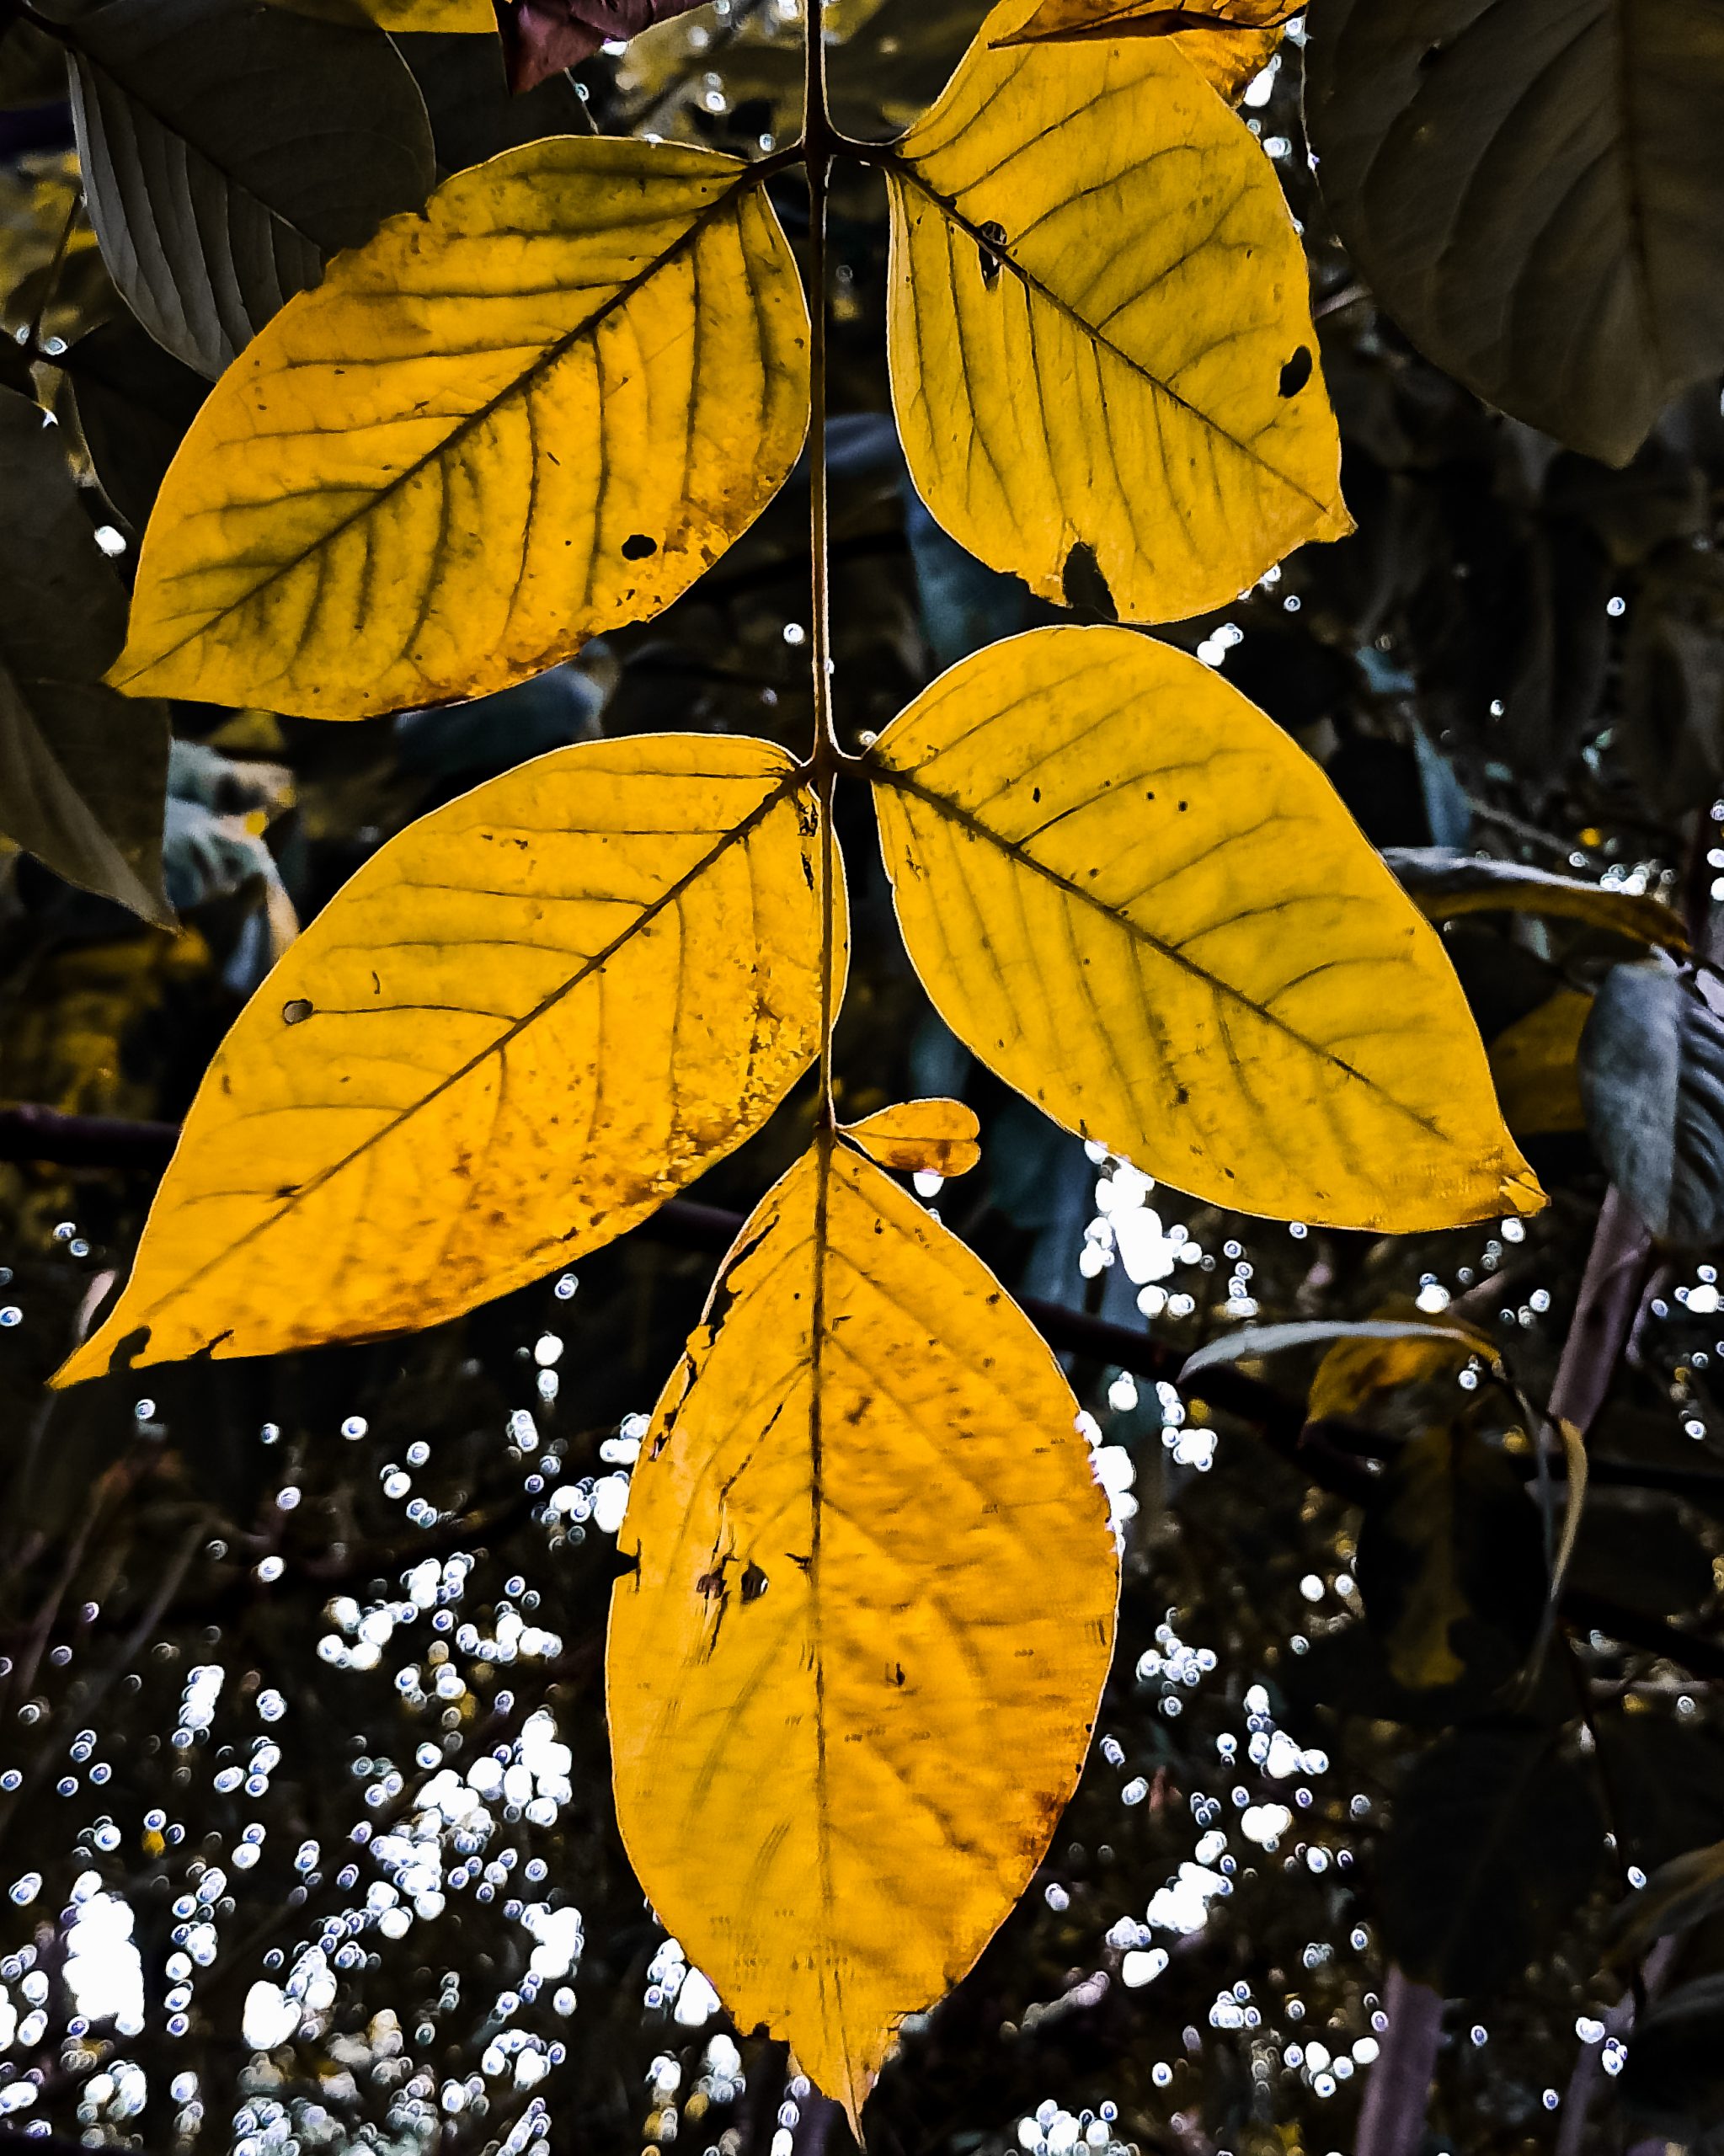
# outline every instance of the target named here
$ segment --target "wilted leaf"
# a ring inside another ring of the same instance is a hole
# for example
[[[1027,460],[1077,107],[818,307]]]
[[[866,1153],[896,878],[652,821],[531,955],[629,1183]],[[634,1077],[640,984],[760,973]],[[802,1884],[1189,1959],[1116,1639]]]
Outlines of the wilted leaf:
[[[1587,1126],[1577,1071],[1581,1038],[1593,1005],[1591,995],[1562,988],[1495,1037],[1489,1047],[1490,1070],[1505,1122],[1518,1138],[1581,1130]]]
[[[1689,942],[1681,916],[1657,898],[1607,888],[1521,863],[1470,855],[1444,847],[1404,848],[1389,848],[1384,855],[1400,881],[1428,917],[1438,921],[1477,912],[1519,912],[1575,920],[1635,941],[1685,953]]]
[[[445,183],[424,216],[395,219],[280,314],[212,392],[169,473],[145,542],[129,642],[113,677],[122,686],[342,719],[482,692],[542,671],[603,629],[651,616],[675,596],[758,515],[794,462],[808,421],[807,315],[793,259],[755,168],[703,150],[630,140],[562,138],[529,145]]]
[[[1724,243],[1715,207],[1724,189],[1724,135],[1716,120],[1724,93],[1724,17],[1702,0],[1313,0],[1308,19],[1305,114],[1321,187],[1342,243],[1380,301],[1425,354],[1485,398],[1591,456],[1624,464],[1676,392],[1724,365]]]
[[[164,927],[174,920],[162,885],[161,850],[168,744],[168,717],[158,704],[131,702],[102,685],[99,675],[124,637],[125,593],[99,550],[66,465],[63,438],[36,405],[8,390],[0,393],[0,830],[69,882],[111,898]]]
[[[802,2071],[856,2115],[901,2018],[931,2003],[964,1973],[1029,1881],[1078,1778],[1111,1651],[1118,1567],[1068,1387],[1044,1344],[973,1254],[879,1171],[841,1145],[810,1153],[770,1193],[742,1230],[645,1442],[619,1546],[639,1557],[613,1596],[606,1684],[620,1823],[631,1860],[656,1910],[716,1985],[739,2028],[763,2024],[789,2043]]]
[[[1601,987],[1582,1039],[1580,1086],[1593,1141],[1615,1182],[1646,1227],[1662,1241],[1705,1249],[1724,1238],[1724,1021],[1692,980],[1665,960],[1612,968]]]
[[[73,109],[91,216],[115,281],[146,329],[179,360],[210,376],[217,375],[292,293],[316,281],[329,253],[363,243],[390,214],[419,206],[435,180],[431,139],[424,105],[409,72],[387,38],[361,21],[318,20],[254,0],[51,0],[72,44]]]
[[[894,401],[914,483],[942,526],[985,563],[1020,574],[1043,598],[1064,600],[1075,564],[1098,572],[1122,620],[1168,621],[1230,600],[1295,545],[1352,529],[1339,494],[1337,436],[1316,361],[1304,254],[1271,166],[1257,141],[1168,40],[997,48],[1025,13],[1022,0],[1006,0],[989,19],[942,98],[900,143],[889,167],[893,230],[889,341]]]
[[[1469,1676],[1492,1689],[1513,1675],[1534,1641],[1545,1599],[1547,1573],[1539,1521],[1524,1482],[1502,1453],[1463,1424],[1437,1428],[1401,1446],[1386,1466],[1360,1531],[1355,1569],[1368,1617],[1384,1644],[1388,1666],[1396,1682],[1415,1691],[1454,1684]]]
[[[1059,627],[994,645],[947,673],[891,724],[870,755],[884,856],[910,958],[942,1017],[975,1054],[1053,1116],[1182,1190],[1246,1211],[1332,1225],[1412,1230],[1538,1208],[1543,1196],[1497,1118],[1482,1049],[1440,943],[1358,831],[1321,772],[1276,725],[1197,659],[1123,628]]]
[[[1403,1780],[1380,1858],[1380,1915],[1385,1947],[1408,1973],[1447,1996],[1482,1997],[1516,1981],[1585,1898],[1603,1855],[1604,1823],[1591,1784],[1583,1767],[1562,1754],[1551,1732],[1541,1726],[1505,1721],[1464,1728],[1443,1739],[1416,1762]]]
[[[77,422],[103,491],[117,511],[139,531],[143,529],[166,470],[208,392],[207,382],[126,318],[100,324],[70,347],[61,360],[72,387]]]
[[[434,1323],[618,1235],[762,1123],[814,1053],[819,1018],[819,840],[814,804],[782,750],[736,737],[658,736],[572,747],[521,766],[424,818],[376,853],[299,938],[243,1013],[210,1067],[150,1217],[131,1279],[117,1307],[56,1380],[71,1384],[118,1364],[252,1354]]]
[[[1210,0],[1209,4],[1168,6],[1156,0],[1042,0],[1027,22],[999,42],[1004,45],[1150,37],[1171,37],[1197,72],[1224,96],[1233,99],[1269,61],[1286,24],[1304,5],[1289,6],[1284,0]]]
[[[918,1099],[884,1108],[845,1128],[845,1135],[880,1166],[905,1172],[925,1171],[950,1177],[969,1172],[980,1161],[979,1123],[973,1110],[955,1099]]]

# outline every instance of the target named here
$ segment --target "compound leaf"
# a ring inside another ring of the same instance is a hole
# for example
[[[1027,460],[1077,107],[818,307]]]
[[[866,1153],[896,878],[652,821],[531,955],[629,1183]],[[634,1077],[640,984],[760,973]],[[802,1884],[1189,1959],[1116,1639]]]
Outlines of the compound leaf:
[[[893,397],[913,481],[937,520],[970,552],[1055,601],[1098,574],[1120,619],[1161,622],[1228,601],[1303,540],[1341,537],[1353,527],[1340,497],[1338,438],[1316,360],[1302,246],[1262,147],[1169,39],[1000,47],[1023,15],[1022,0],[1005,0],[989,19],[940,99],[899,143],[888,170],[893,216],[889,339]]]
[[[856,2116],[900,2019],[938,1998],[966,1972],[1029,1881],[1076,1782],[1111,1653],[1118,1565],[1070,1390],[1045,1345],[974,1256],[878,1169],[842,1145],[812,1150],[770,1192],[739,1234],[680,1369],[660,1398],[635,1476],[620,1546],[639,1560],[614,1593],[606,1684],[620,1823],[632,1861],[655,1908],[716,1985],[739,2028],[762,2024],[788,2041],[803,2071]]]
[[[602,630],[653,615],[675,596],[755,518],[791,468],[808,424],[808,325],[801,283],[756,168],[707,151],[634,140],[555,138],[529,144],[446,182],[423,215],[395,219],[279,314],[212,392],[169,472],[144,543],[129,643],[110,679],[122,687],[342,719],[483,693],[543,670]]]
[[[1054,1117],[1183,1191],[1245,1211],[1341,1226],[1410,1231],[1537,1209],[1544,1197],[1497,1115],[1481,1043],[1437,934],[1401,891],[1319,771],[1282,730],[1198,660],[1124,628],[1059,627],[998,643],[953,668],[893,722],[870,754],[885,860],[910,958],[942,1017],[976,1054]]]
[[[293,293],[317,281],[329,253],[365,242],[385,217],[420,205],[435,182],[432,138],[424,104],[409,71],[387,37],[366,22],[316,19],[254,0],[56,0],[71,46],[73,112],[91,217],[114,280],[145,328],[179,360],[211,376],[218,374]]]
[[[125,591],[99,548],[67,468],[61,435],[34,402],[0,389],[0,489],[7,510],[0,523],[0,831],[70,882],[110,898],[164,927],[174,921],[162,883],[162,845],[168,753],[168,716],[159,706],[130,702],[102,684],[99,673],[124,635]]]
[[[106,1323],[58,1374],[61,1385],[130,1363],[264,1353],[436,1322],[618,1235],[763,1123],[816,1050],[819,1017],[819,842],[814,804],[782,750],[745,738],[670,735],[582,744],[532,760],[434,812],[379,851],[292,946],[242,1014],[210,1067],[153,1207],[130,1283]],[[839,981],[845,949],[841,894],[836,894]]]
[[[1724,16],[1705,0],[1314,0],[1309,14],[1305,112],[1321,186],[1341,239],[1380,301],[1424,353],[1483,398],[1590,456],[1625,464],[1673,396],[1724,364],[1724,245],[1715,207],[1724,188],[1724,135],[1716,120],[1724,93]]]

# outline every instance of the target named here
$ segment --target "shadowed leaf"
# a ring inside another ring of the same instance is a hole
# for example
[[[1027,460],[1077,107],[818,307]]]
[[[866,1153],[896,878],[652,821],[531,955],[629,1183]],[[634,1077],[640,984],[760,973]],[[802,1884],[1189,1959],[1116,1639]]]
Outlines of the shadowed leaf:
[[[1581,991],[1562,988],[1495,1037],[1489,1045],[1490,1068],[1505,1121],[1517,1137],[1583,1130],[1587,1125],[1577,1074],[1577,1062],[1583,1034],[1593,1007],[1593,997]]]
[[[174,921],[163,888],[161,854],[168,748],[168,717],[158,704],[129,702],[100,683],[100,671],[124,635],[125,591],[99,550],[66,465],[63,437],[34,403],[0,389],[0,492],[7,508],[0,524],[0,830],[70,882],[110,898],[164,927]]]
[[[1686,1247],[1707,1248],[1724,1239],[1724,1020],[1696,985],[1665,960],[1613,968],[1604,979],[1581,1039],[1580,1087],[1592,1139],[1613,1178],[1646,1226],[1660,1240]]]
[[[364,242],[386,216],[421,204],[435,180],[430,124],[412,76],[387,38],[361,21],[318,20],[254,0],[55,0],[72,44],[73,109],[92,219],[114,280],[144,327],[178,359],[215,376],[294,292],[316,282],[329,253]]]
[[[1637,942],[1685,953],[1689,942],[1681,916],[1661,900],[1646,894],[1616,890],[1524,864],[1474,856],[1443,847],[1404,848],[1387,848],[1385,857],[1404,887],[1428,916],[1439,921],[1478,912],[1519,912],[1575,920]]]
[[[1305,114],[1321,187],[1342,243],[1380,301],[1422,351],[1481,396],[1592,456],[1625,464],[1672,397],[1724,364],[1724,239],[1716,208],[1724,188],[1724,18],[1710,0],[1313,0],[1308,19]]]

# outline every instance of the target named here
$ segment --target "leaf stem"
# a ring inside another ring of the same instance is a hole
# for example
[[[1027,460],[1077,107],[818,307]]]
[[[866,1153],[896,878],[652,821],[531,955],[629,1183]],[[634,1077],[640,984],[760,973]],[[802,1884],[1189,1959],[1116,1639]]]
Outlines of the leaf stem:
[[[833,816],[835,779],[845,756],[837,739],[832,703],[830,614],[830,567],[826,424],[827,366],[827,202],[834,141],[826,91],[823,0],[804,0],[805,87],[803,147],[809,200],[809,302],[811,324],[809,436],[811,595],[810,654],[813,717],[809,768],[821,819],[822,873],[821,1026],[819,1124],[822,1144],[829,1144],[835,1124],[832,1072],[832,1034],[835,1010],[835,882],[840,873]]]

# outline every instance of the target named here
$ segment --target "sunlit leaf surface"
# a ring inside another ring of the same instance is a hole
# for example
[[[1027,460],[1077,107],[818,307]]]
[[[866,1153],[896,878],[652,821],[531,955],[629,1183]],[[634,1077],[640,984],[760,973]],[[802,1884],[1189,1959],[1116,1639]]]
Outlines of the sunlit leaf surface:
[[[111,676],[116,686],[341,718],[476,694],[539,672],[603,629],[654,615],[719,554],[771,499],[800,449],[808,414],[806,307],[788,247],[760,183],[735,159],[665,143],[559,136],[527,145],[446,182],[424,215],[394,219],[273,320],[205,403],[164,483],[146,537],[129,642]]]
[[[996,644],[948,671],[891,724],[871,754],[884,856],[910,957],[942,1016],[975,1054],[1054,1117],[1177,1187],[1241,1210],[1331,1225],[1410,1231],[1539,1207],[1543,1196],[1499,1118],[1479,1037],[1440,942],[1358,831],[1321,771],[1275,724],[1197,659],[1127,629],[1058,627]]]
[[[373,857],[318,918],[264,983],[211,1063],[155,1204],[125,1294],[102,1327],[59,1374],[66,1385],[120,1363],[258,1353],[430,1323],[530,1279],[622,1232],[763,1123],[815,1051],[819,1011],[819,847],[814,807],[782,750],[741,739],[661,735],[563,750],[528,764],[424,819]]]
[[[1049,1350],[977,1259],[886,1176],[843,1145],[809,1153],[768,1195],[744,1228],[646,1438],[619,1546],[639,1559],[613,1598],[606,1687],[621,1827],[648,1896],[745,2030],[760,2021],[787,2041],[803,2073],[857,2113],[901,2018],[937,1999],[966,1971],[1028,1882],[1077,1779],[1112,1646],[1118,1562],[1070,1391]]]

